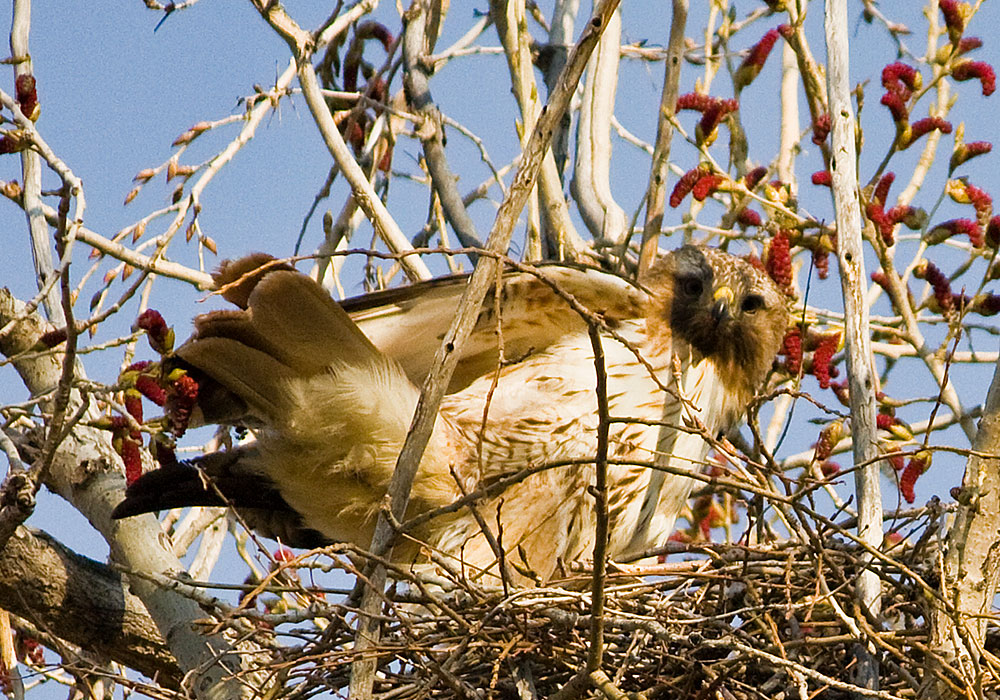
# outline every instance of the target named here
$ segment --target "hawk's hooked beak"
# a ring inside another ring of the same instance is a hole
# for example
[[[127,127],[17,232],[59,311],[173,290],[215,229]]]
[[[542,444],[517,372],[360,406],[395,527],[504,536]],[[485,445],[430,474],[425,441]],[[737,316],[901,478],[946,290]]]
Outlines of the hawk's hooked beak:
[[[730,307],[734,299],[734,294],[731,288],[727,286],[721,286],[713,292],[713,303],[711,311],[712,318],[716,325],[731,317]]]

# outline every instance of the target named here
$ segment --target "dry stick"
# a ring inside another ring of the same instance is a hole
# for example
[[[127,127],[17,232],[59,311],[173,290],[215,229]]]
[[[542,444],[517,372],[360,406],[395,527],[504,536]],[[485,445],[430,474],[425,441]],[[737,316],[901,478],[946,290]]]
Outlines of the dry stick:
[[[434,190],[437,194],[446,217],[451,224],[462,246],[470,248],[480,247],[482,243],[457,187],[457,180],[449,166],[445,152],[441,116],[431,96],[427,72],[422,63],[426,18],[422,5],[415,3],[405,16],[406,24],[403,41],[404,84],[408,100],[423,120],[418,129]],[[470,261],[475,265],[476,255],[469,254]]]
[[[673,0],[673,13],[665,69],[664,85],[661,98],[656,141],[654,149],[646,198],[646,215],[642,239],[639,266],[640,279],[655,261],[658,251],[658,240],[663,218],[665,194],[673,129],[673,119],[679,88],[679,79],[684,49],[684,39],[688,5],[688,0]]]
[[[604,588],[608,537],[608,500],[607,479],[609,431],[611,422],[608,403],[605,359],[599,327],[588,323],[588,331],[594,354],[597,404],[599,422],[595,457],[596,483],[590,490],[595,499],[596,526],[595,531],[593,573],[592,578],[590,647],[586,669],[592,673],[601,670],[604,650],[603,636],[605,592]]]
[[[494,278],[497,262],[483,258],[472,274],[453,322],[445,336],[423,385],[411,427],[400,453],[388,492],[392,516],[398,521],[404,516],[413,480],[436,420],[438,408],[458,360],[458,350],[476,322],[487,291]],[[524,156],[509,192],[501,204],[487,242],[487,250],[496,255],[506,253],[517,218],[531,191],[555,127],[568,106],[587,61],[611,15],[618,6],[618,0],[604,0],[597,8],[571,55],[548,105],[543,108],[525,149]],[[376,566],[364,591],[355,645],[359,655],[352,665],[349,693],[352,698],[366,700],[371,697],[377,660],[364,652],[378,645],[380,626],[376,616],[386,578],[384,567]],[[389,557],[394,530],[384,513],[379,516],[370,550],[377,555]]]
[[[847,5],[845,0],[828,0],[825,13],[825,26],[828,61],[828,83],[833,146],[830,160],[838,235],[838,254],[845,315],[845,328],[850,396],[854,460],[856,465],[855,479],[858,502],[858,537],[872,547],[877,549],[882,541],[882,508],[879,484],[878,452],[875,423],[875,374],[870,342],[869,310],[865,302],[866,283],[857,178],[856,125],[851,109],[850,92]],[[881,591],[879,578],[873,570],[863,570],[857,582],[858,603],[877,620],[881,607]],[[879,668],[869,643],[859,655],[857,684],[870,690],[878,690]]]

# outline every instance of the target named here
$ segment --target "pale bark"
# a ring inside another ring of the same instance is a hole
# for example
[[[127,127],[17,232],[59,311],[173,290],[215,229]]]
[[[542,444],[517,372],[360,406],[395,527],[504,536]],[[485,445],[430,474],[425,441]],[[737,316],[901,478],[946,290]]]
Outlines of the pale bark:
[[[1000,574],[1000,489],[1000,361],[998,361],[958,497],[958,511],[947,537],[942,593],[950,609],[938,604],[931,615],[931,646],[941,657],[932,659],[933,663],[946,663],[964,677],[973,697],[983,698],[984,671],[979,662],[984,647],[987,627]],[[928,681],[920,695],[925,698],[952,698],[951,690],[932,673],[927,673]]]
[[[579,112],[574,169],[571,191],[579,211],[593,238],[600,245],[622,245],[627,238],[628,221],[623,209],[615,200],[611,191],[610,168],[612,149],[610,135],[617,87],[621,37],[621,13],[616,11],[589,62]]]
[[[865,298],[868,277],[865,270],[858,189],[856,139],[857,125],[852,111],[849,63],[847,6],[845,0],[829,0],[826,5],[825,25],[828,60],[828,84],[832,132],[831,170],[837,223],[839,264],[845,319],[845,329],[856,489],[858,508],[858,537],[874,549],[880,547],[883,539],[881,494],[879,485],[878,448],[875,423],[877,380],[872,352],[868,308]],[[874,571],[868,569],[858,573],[857,590],[858,605],[876,619],[880,616],[881,600],[880,580]],[[878,666],[869,648],[867,652],[859,652],[857,682],[862,688],[878,690]]]

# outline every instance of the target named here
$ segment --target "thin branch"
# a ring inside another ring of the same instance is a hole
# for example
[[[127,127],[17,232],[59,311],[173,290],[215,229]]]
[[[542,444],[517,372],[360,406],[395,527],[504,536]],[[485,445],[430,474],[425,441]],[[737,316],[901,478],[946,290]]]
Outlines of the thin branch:
[[[608,465],[608,442],[611,419],[609,412],[605,358],[600,332],[596,325],[587,325],[594,356],[598,420],[597,447],[595,455],[595,484],[590,490],[595,500],[596,526],[595,530],[593,571],[591,590],[591,612],[592,618],[587,668],[591,673],[598,672],[602,666],[604,651],[603,629],[604,625],[605,579],[609,527],[607,475]]]
[[[423,66],[423,52],[426,18],[426,14],[421,2],[414,2],[406,16],[403,44],[404,68],[404,83],[408,99],[423,120],[417,131],[424,149],[428,171],[446,217],[453,227],[461,245],[470,248],[480,247],[482,243],[474,224],[466,209],[457,187],[457,180],[448,163],[444,148],[443,128],[439,111],[433,101],[429,87],[429,77]],[[470,261],[475,265],[476,257],[470,254]]]
[[[658,255],[659,236],[663,218],[666,186],[673,131],[674,115],[679,88],[679,80],[684,50],[684,43],[688,6],[688,0],[673,0],[673,7],[669,42],[657,124],[657,134],[650,169],[649,182],[646,192],[646,214],[641,245],[639,268],[640,276],[650,268]]]

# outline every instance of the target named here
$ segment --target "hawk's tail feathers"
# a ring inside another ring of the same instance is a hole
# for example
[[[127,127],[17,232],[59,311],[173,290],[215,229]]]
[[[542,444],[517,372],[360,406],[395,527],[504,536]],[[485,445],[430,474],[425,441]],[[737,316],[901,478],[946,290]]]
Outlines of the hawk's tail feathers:
[[[329,544],[330,540],[314,530],[304,526],[301,516],[290,507],[270,480],[248,465],[253,462],[254,448],[250,447],[208,454],[191,462],[167,464],[143,475],[127,488],[125,498],[112,512],[112,519],[121,519],[148,513],[193,506],[232,506],[261,535],[278,539],[291,547],[312,548]]]
[[[312,279],[266,256],[258,254],[222,265],[215,279],[225,298],[241,309],[209,312],[195,319],[195,335],[175,352],[184,363],[197,369],[203,377],[219,384],[265,422],[286,417],[288,409],[287,385],[293,379],[314,376],[334,364],[361,366],[376,364],[382,357],[341,307]],[[216,409],[215,415],[226,415],[226,410]],[[207,422],[214,417],[205,410]]]

